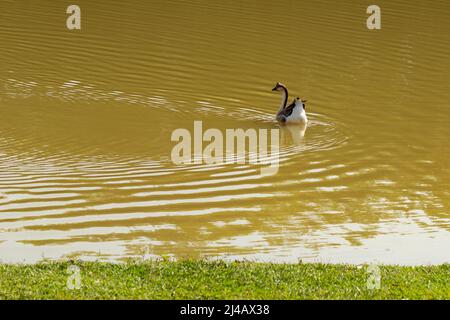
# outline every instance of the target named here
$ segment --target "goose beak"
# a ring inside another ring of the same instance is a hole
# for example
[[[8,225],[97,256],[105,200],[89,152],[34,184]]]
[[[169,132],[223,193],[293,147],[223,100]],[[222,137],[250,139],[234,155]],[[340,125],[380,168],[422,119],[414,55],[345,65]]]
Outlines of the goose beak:
[[[276,91],[277,90],[277,86],[275,86],[272,90],[272,91]]]

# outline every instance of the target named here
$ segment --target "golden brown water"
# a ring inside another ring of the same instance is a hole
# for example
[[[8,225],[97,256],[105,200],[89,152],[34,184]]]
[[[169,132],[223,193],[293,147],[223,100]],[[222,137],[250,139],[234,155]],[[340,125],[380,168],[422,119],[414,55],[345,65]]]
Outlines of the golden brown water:
[[[376,1],[382,11],[382,30],[370,31],[365,27],[367,3],[351,1],[189,1],[77,1],[82,11],[82,31],[68,31],[65,24],[67,3],[56,1],[1,1],[0,8],[0,261],[11,262],[70,257],[117,260],[129,257],[150,257],[164,255],[272,261],[372,262],[410,264],[450,262],[450,124],[450,2]],[[174,165],[170,159],[172,131],[177,128],[192,129],[194,120],[202,120],[204,128],[279,128],[273,121],[280,97],[270,91],[277,80],[289,86],[292,95],[308,99],[309,126],[303,140],[288,128],[281,127],[280,170],[275,176],[261,177],[255,165]]]

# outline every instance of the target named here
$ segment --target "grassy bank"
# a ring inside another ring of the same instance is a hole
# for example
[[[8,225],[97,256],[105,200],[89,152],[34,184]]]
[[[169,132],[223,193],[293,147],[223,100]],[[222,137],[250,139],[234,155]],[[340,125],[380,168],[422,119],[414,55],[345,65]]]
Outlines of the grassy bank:
[[[44,263],[33,265],[0,265],[0,299],[183,299],[450,299],[449,285],[450,265],[415,267],[381,266],[381,289],[369,290],[367,286],[367,266],[361,267],[346,265],[302,264],[229,263],[219,262],[189,261],[174,262],[163,261],[137,263],[113,264],[94,262],[72,262]],[[79,267],[81,278],[81,288],[69,290],[67,286],[67,280],[71,273],[68,269],[72,264]]]

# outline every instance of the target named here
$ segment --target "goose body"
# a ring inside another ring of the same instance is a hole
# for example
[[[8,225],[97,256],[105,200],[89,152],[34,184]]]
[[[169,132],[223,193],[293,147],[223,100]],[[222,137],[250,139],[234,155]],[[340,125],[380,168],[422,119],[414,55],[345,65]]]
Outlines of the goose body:
[[[273,91],[279,91],[282,93],[282,97],[280,106],[279,110],[276,115],[276,120],[283,123],[290,123],[307,124],[307,120],[308,121],[305,109],[305,101],[304,101],[297,97],[287,106],[288,92],[287,87],[278,82],[272,90]]]

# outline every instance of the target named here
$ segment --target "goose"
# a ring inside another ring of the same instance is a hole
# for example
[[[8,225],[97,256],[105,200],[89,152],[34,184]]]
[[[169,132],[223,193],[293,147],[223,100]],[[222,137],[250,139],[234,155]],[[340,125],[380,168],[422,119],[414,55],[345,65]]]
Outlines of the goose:
[[[276,115],[276,120],[283,123],[292,123],[307,124],[308,119],[305,111],[306,105],[305,107],[306,100],[303,100],[298,97],[293,100],[289,105],[287,105],[288,95],[288,91],[286,86],[278,82],[272,90],[273,91],[280,91],[282,94],[281,98],[281,102],[279,110]]]

